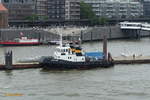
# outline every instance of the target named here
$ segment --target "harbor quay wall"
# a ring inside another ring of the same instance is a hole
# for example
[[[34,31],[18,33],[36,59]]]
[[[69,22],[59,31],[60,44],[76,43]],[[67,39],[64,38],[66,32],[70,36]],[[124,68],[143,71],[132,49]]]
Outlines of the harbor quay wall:
[[[119,25],[115,25],[117,26],[113,26],[97,27],[90,27],[85,30],[78,33],[79,34],[74,35],[71,33],[66,36],[63,36],[63,39],[66,40],[78,40],[79,38],[80,37],[82,41],[89,41],[102,40],[104,36],[105,35],[106,35],[108,39],[131,39],[129,38],[133,39],[135,35],[135,34],[134,30],[127,31],[125,32],[120,29]],[[46,31],[43,29],[37,29],[39,30],[32,28],[6,28],[4,29],[0,29],[0,41],[12,41],[16,39],[16,38],[25,37],[32,38],[36,38],[40,40],[42,42],[46,42],[54,40],[59,40],[60,36],[54,32]],[[140,36],[142,37],[146,37],[150,36],[150,31],[144,31],[140,30]]]
[[[30,38],[34,38],[38,39],[43,42],[54,40],[58,39],[59,36],[56,34],[42,30],[42,29],[37,30],[30,28],[25,28],[15,29],[11,29],[7,28],[9,29],[0,29],[0,40],[3,41],[12,41],[16,39],[17,38],[25,37]]]
[[[112,40],[115,39],[128,39],[132,38],[131,39],[135,38],[136,34],[135,31],[137,30],[130,30],[122,31],[119,26],[120,25],[115,25],[117,26],[113,26],[97,27],[89,28],[88,30],[84,31],[81,32],[80,37],[81,35],[81,40],[83,41],[87,41],[102,40],[104,36],[105,35],[106,35],[108,39]],[[146,31],[138,30],[140,37],[146,37],[150,36],[150,31]]]

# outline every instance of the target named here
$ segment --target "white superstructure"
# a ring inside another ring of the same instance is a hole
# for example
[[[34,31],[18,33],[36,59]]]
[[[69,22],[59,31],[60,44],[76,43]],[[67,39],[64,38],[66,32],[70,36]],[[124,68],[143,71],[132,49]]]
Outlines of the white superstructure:
[[[123,29],[133,29],[142,30],[149,31],[150,29],[150,24],[148,23],[132,22],[128,22],[124,21],[126,22],[120,22],[120,28]]]
[[[18,39],[18,42],[21,43],[35,43],[39,42],[38,39],[29,39],[26,37],[21,37],[21,39]]]
[[[141,29],[141,25],[143,25],[141,23],[133,22],[120,22],[120,28],[123,29]]]
[[[150,24],[146,23],[144,23],[143,25],[142,23],[142,28],[140,29],[150,31]]]
[[[85,62],[85,57],[82,53],[80,48],[79,47],[75,48],[73,46],[73,48],[69,45],[71,44],[64,44],[62,45],[61,45],[57,47],[55,52],[54,53],[54,58],[60,60],[70,61],[75,62]]]

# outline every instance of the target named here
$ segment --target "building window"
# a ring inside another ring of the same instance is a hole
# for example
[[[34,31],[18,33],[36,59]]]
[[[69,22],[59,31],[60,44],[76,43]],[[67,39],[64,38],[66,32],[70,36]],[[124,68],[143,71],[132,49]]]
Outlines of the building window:
[[[9,0],[4,0],[5,3],[9,3]]]

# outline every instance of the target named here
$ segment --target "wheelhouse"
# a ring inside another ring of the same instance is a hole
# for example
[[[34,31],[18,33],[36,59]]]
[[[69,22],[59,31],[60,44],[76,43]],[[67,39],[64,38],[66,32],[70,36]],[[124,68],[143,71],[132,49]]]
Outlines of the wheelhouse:
[[[83,54],[82,50],[79,46],[75,47],[77,46],[73,46],[68,44],[64,44],[66,45],[59,46],[57,47],[55,52],[54,55],[55,59],[64,60],[70,61],[81,62],[85,61],[85,56]]]

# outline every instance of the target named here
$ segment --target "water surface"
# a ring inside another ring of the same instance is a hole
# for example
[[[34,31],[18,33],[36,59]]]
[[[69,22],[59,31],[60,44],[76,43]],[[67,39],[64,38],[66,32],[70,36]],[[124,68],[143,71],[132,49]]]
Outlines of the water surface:
[[[149,100],[150,96],[150,68],[149,64],[135,64],[133,65],[116,65],[113,67],[105,69],[101,68],[89,70],[81,70],[59,71],[45,71],[41,69],[30,69],[22,70],[4,71],[0,71],[0,100]],[[113,56],[119,56],[123,52],[129,53],[133,53],[145,55],[150,55],[150,38],[146,38],[139,41],[129,41],[125,40],[119,41],[110,41],[108,45],[109,50]],[[3,62],[3,53],[7,50],[12,50],[14,54],[14,62],[21,59],[30,58],[41,56],[53,55],[53,51],[55,50],[55,46],[41,46],[39,47],[10,47],[0,48],[1,62]],[[92,43],[87,43],[83,44],[83,49],[86,51],[97,51],[102,50],[102,42],[94,42]],[[5,96],[6,93],[19,93],[24,95],[22,96]]]

